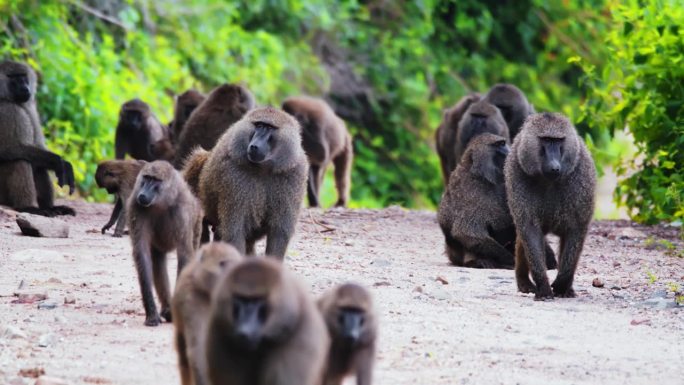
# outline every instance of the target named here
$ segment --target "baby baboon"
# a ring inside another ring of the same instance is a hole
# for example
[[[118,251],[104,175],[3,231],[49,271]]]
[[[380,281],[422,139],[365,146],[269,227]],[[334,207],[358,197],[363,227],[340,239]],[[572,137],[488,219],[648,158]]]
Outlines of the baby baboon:
[[[235,248],[225,243],[211,243],[202,247],[197,253],[196,259],[188,264],[178,278],[172,302],[172,316],[175,328],[176,345],[178,353],[181,381],[182,385],[195,385],[208,384],[206,377],[206,368],[200,366],[207,361],[198,357],[203,356],[205,352],[203,340],[206,334],[205,327],[209,311],[212,292],[216,283],[224,271],[238,263],[242,258]]]
[[[594,196],[596,181],[596,172],[593,161],[585,145],[568,119],[560,113],[543,113],[529,116],[514,144],[505,166],[506,187],[510,210],[517,229],[517,237],[515,259],[516,279],[519,292],[534,292],[536,300],[552,299],[554,295],[561,297],[574,297],[575,293],[572,287],[574,275],[594,209]],[[549,232],[560,236],[560,247],[558,257],[558,274],[553,284],[549,286],[544,255],[544,238]],[[529,280],[530,267],[535,285]]]
[[[516,233],[514,224],[507,205],[503,171],[504,162],[509,151],[505,138],[494,134],[486,133],[474,138],[468,147],[461,162],[452,174],[438,210],[438,220],[446,241],[446,254],[453,265],[477,268],[513,268]],[[545,243],[546,262],[549,269],[556,268],[555,256],[552,249]]]
[[[167,321],[171,321],[169,282],[166,265],[166,254],[176,249],[178,262],[177,274],[181,273],[184,267],[191,259],[199,244],[202,215],[200,204],[178,172],[167,161],[155,161],[145,165],[140,171],[135,184],[133,192],[127,203],[129,226],[135,262],[146,316],[145,326],[157,326],[161,321],[152,293],[150,283],[153,281],[161,306],[161,314]]]
[[[310,97],[290,97],[283,102],[282,109],[293,116],[299,121],[302,131],[302,145],[309,161],[309,172],[307,188],[309,205],[313,207],[319,206],[319,191],[328,165],[332,162],[334,166],[335,180],[338,196],[336,206],[344,206],[348,203],[351,178],[351,170],[353,159],[353,148],[352,139],[343,120],[339,118],[324,100]]]
[[[139,99],[134,99],[124,103],[121,108],[116,132],[115,145],[116,159],[123,159],[127,153],[134,159],[152,161],[156,159],[151,152],[152,147],[151,145],[169,137],[168,128],[160,123],[151,111],[148,104]]]
[[[508,142],[510,139],[507,125],[500,112],[495,106],[483,100],[481,100],[470,105],[461,119],[459,125],[457,135],[455,161],[458,163],[465,152],[468,145],[473,138],[484,133],[491,133],[503,137]]]
[[[188,184],[192,192],[199,198],[199,192],[200,176],[206,162],[209,158],[210,153],[199,146],[191,153],[186,158],[181,172],[183,177]],[[209,229],[209,225],[206,219],[203,219],[201,239],[202,244],[209,242],[210,238]]]
[[[480,100],[481,96],[477,93],[473,93],[463,97],[452,107],[444,112],[443,120],[437,129],[435,136],[436,148],[440,159],[445,186],[448,184],[449,176],[456,167],[456,146],[459,123],[466,110],[474,103]]]
[[[95,179],[98,186],[107,190],[108,193],[115,195],[115,205],[110,218],[106,225],[101,230],[103,234],[116,223],[116,227],[113,236],[120,237],[124,234],[124,230],[126,223],[126,204],[132,192],[138,174],[141,169],[146,163],[145,161],[127,160],[111,160],[102,162],[98,166],[96,172]]]
[[[339,286],[324,294],[318,303],[321,312],[326,323],[331,339],[331,343],[323,385],[341,385],[345,377],[352,374],[356,376],[357,384],[371,385],[372,381],[372,372],[375,356],[377,325],[375,313],[369,292],[361,286],[352,283],[348,283]]]
[[[219,239],[232,244],[243,254],[253,254],[255,241],[267,235],[266,254],[283,259],[290,239],[294,232],[304,193],[308,167],[307,158],[302,148],[299,124],[292,116],[278,109],[267,107],[252,110],[230,128],[221,138],[207,160],[200,177],[200,194],[208,222],[213,225]]]
[[[67,215],[75,215],[75,210],[66,206],[55,206],[53,184],[48,172],[54,170],[59,186],[68,185],[72,194],[75,188],[73,169],[70,163],[47,149],[39,117],[35,98],[38,78],[32,68],[23,63],[11,61],[0,62],[0,121],[2,126],[0,130],[0,204],[7,205],[17,210],[46,216]]]
[[[488,92],[483,99],[499,108],[508,126],[511,140],[515,138],[519,132],[527,116],[535,112],[534,108],[528,101],[523,92],[518,88],[511,84],[495,84]]]
[[[307,292],[291,274],[284,270],[279,262],[269,258],[248,258],[234,267],[219,282],[213,291],[206,341],[206,354],[209,382],[213,385],[320,385],[330,341],[323,319]]]
[[[192,112],[206,99],[206,96],[194,89],[190,89],[177,96],[175,101],[174,112],[174,117],[172,127],[172,136],[177,142],[180,137],[183,129]]]
[[[195,148],[200,146],[206,150],[210,150],[214,147],[221,136],[232,124],[242,118],[245,113],[254,107],[254,99],[250,91],[241,85],[223,84],[212,91],[203,103],[201,103],[189,117],[183,128],[177,141],[177,150],[174,162],[175,168],[181,168],[187,155]]]

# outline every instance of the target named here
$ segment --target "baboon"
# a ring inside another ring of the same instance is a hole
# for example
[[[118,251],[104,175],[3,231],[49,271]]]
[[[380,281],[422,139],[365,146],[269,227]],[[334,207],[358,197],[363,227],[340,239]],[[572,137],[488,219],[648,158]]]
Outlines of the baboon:
[[[206,162],[209,158],[210,152],[207,151],[200,147],[197,147],[185,160],[181,173],[182,173],[183,177],[188,184],[192,192],[199,198],[199,192],[200,176]],[[203,219],[201,239],[202,244],[209,242],[210,238],[209,229],[209,225],[206,219]]]
[[[185,385],[197,385],[208,384],[206,377],[206,368],[199,366],[204,364],[206,360],[199,357],[205,354],[203,340],[205,336],[205,327],[209,311],[212,291],[223,272],[239,262],[242,258],[235,248],[228,244],[217,242],[205,245],[198,251],[195,260],[188,264],[178,278],[172,301],[172,316],[175,329],[175,341],[178,354],[181,383]]]
[[[206,354],[209,382],[213,385],[320,385],[330,343],[325,324],[320,313],[306,291],[300,285],[296,278],[282,268],[281,263],[270,258],[248,258],[229,270],[218,283],[213,292],[206,337]]]
[[[495,106],[483,100],[481,100],[470,105],[461,119],[459,125],[457,134],[455,160],[457,165],[465,151],[470,141],[475,137],[484,133],[491,133],[503,137],[508,143],[510,139],[507,125],[500,112]]]
[[[524,93],[514,85],[510,84],[495,84],[488,92],[483,99],[499,108],[508,126],[511,140],[515,138],[519,132],[527,116],[536,112],[533,107],[528,101]]]
[[[143,101],[137,98],[125,102],[120,109],[119,120],[116,130],[115,143],[115,151],[116,159],[123,159],[127,153],[133,158],[139,160],[152,161],[157,159],[152,153],[152,146],[151,145],[169,137],[168,128],[160,123],[151,111],[149,105]]]
[[[219,239],[232,244],[243,254],[254,255],[254,243],[263,236],[267,237],[266,254],[283,259],[290,239],[294,232],[304,193],[308,167],[307,158],[302,148],[299,124],[292,116],[278,109],[267,107],[252,110],[230,128],[221,138],[207,160],[200,177],[200,194],[207,220],[214,228]]]
[[[504,137],[489,133],[485,133],[474,138],[468,147],[461,162],[451,176],[439,207],[438,220],[446,241],[446,254],[453,265],[477,268],[501,268],[512,269],[514,264],[514,250],[516,235],[515,227],[507,205],[503,168],[509,148]],[[548,268],[555,268],[556,264],[553,250],[546,243],[545,248]]]
[[[245,113],[254,107],[254,98],[250,91],[241,85],[229,84],[224,84],[211,91],[206,100],[199,105],[186,121],[177,141],[177,149],[174,162],[175,168],[181,168],[187,155],[199,145],[206,150],[211,150],[225,131],[234,123],[243,117]]]
[[[351,171],[353,160],[353,148],[352,139],[343,120],[339,118],[324,100],[315,97],[290,97],[283,102],[282,109],[296,118],[300,124],[302,132],[302,145],[309,162],[309,173],[307,187],[309,206],[318,207],[320,203],[319,198],[320,187],[327,168],[330,163],[334,163],[335,183],[338,195],[336,206],[346,206],[348,202],[351,179]]]
[[[448,184],[449,176],[456,167],[456,146],[458,129],[459,123],[466,110],[474,103],[481,99],[481,95],[477,93],[472,93],[462,97],[455,105],[444,112],[443,120],[436,130],[435,137],[436,147],[440,160],[445,187]]]
[[[370,385],[372,381],[372,373],[375,356],[377,329],[375,312],[369,292],[361,286],[351,283],[346,283],[331,290],[322,296],[318,303],[319,308],[325,321],[331,340],[331,346],[329,351],[323,385],[341,385],[345,377],[354,374],[358,385]]]
[[[190,89],[177,96],[175,102],[173,124],[171,125],[173,138],[177,141],[181,136],[182,131],[191,114],[207,97],[195,89]]]
[[[540,113],[527,117],[519,136],[515,139],[512,150],[505,165],[505,180],[509,206],[517,231],[515,255],[515,271],[518,290],[525,293],[535,292],[535,300],[553,299],[554,295],[560,297],[574,297],[575,293],[572,286],[575,272],[589,225],[593,215],[596,172],[593,161],[585,145],[568,119],[560,113]],[[553,284],[549,286],[544,255],[544,238],[550,232],[560,237],[560,247],[558,255],[558,274]],[[530,269],[534,283],[529,279]]]
[[[155,161],[145,165],[139,172],[133,191],[127,203],[128,219],[134,259],[146,315],[145,326],[156,326],[161,322],[160,315],[171,322],[169,282],[166,265],[166,254],[175,249],[177,253],[177,274],[181,273],[185,265],[190,261],[199,245],[202,215],[200,205],[179,173],[167,161]],[[158,314],[150,285],[152,280],[162,307]]]
[[[2,125],[0,129],[0,204],[9,206],[16,210],[45,216],[68,215],[76,215],[71,207],[54,205],[54,194],[53,183],[49,175],[50,170],[55,172],[59,186],[69,185],[70,194],[74,192],[75,186],[72,164],[47,149],[36,104],[37,75],[31,67],[23,63],[12,61],[2,61],[0,65],[0,121]]]
[[[146,163],[145,161],[135,160],[108,160],[100,163],[97,168],[95,178],[97,185],[102,188],[106,189],[109,194],[115,195],[115,205],[109,220],[101,230],[103,234],[116,223],[116,225],[113,237],[123,237],[126,221],[126,204],[133,190],[138,173]]]
[[[155,142],[150,144],[150,152],[153,158],[157,160],[165,160],[170,162],[174,161],[176,150],[171,138],[167,137]]]

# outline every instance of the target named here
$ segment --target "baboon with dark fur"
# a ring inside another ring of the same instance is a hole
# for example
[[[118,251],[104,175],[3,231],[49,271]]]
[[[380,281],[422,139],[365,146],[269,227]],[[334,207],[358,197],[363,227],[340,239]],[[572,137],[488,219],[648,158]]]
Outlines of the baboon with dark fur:
[[[516,280],[519,291],[526,293],[535,292],[535,300],[553,299],[554,295],[560,297],[574,297],[573,283],[574,275],[594,209],[594,197],[596,182],[596,170],[590,154],[571,123],[564,115],[556,113],[542,113],[529,116],[515,142],[505,166],[505,178],[510,210],[517,229],[515,260]],[[549,286],[544,255],[544,240],[547,233],[553,233],[560,237],[560,247],[558,255],[558,274],[553,284]],[[530,269],[534,284],[530,280]]]
[[[0,204],[9,206],[17,210],[45,216],[68,215],[76,215],[71,207],[54,205],[54,193],[53,184],[48,171],[54,171],[60,186],[68,185],[72,194],[75,188],[73,169],[70,163],[47,149],[36,104],[37,77],[35,71],[26,64],[12,61],[0,62],[0,121],[2,125],[0,129]]]
[[[301,145],[301,136],[298,121],[288,114],[272,107],[253,109],[230,128],[221,138],[204,165],[200,178],[200,195],[208,222],[213,225],[218,238],[234,245],[242,254],[254,255],[254,243],[263,236],[267,237],[266,254],[283,260],[290,239],[293,234],[301,206],[307,177],[308,162]]]
[[[278,261],[270,258],[248,258],[231,269],[216,286],[213,293],[206,337],[206,354],[209,382],[214,385],[320,385],[330,342],[325,324],[320,313],[304,288],[299,283]]]
[[[212,91],[205,100],[193,112],[185,124],[177,141],[177,150],[175,156],[174,165],[177,169],[182,167],[186,158],[196,147],[200,146],[206,150],[211,150],[226,130],[235,122],[242,118],[246,112],[254,107],[254,98],[250,91],[241,85],[223,84]]]
[[[336,206],[346,206],[349,200],[349,193],[351,181],[351,171],[353,160],[353,148],[352,139],[343,120],[339,118],[324,100],[316,98],[302,96],[300,97],[290,97],[283,102],[282,109],[293,116],[299,121],[302,131],[302,145],[309,161],[309,173],[307,187],[309,205],[317,208],[320,204],[319,195],[320,189],[326,170],[330,163],[334,164],[335,183],[338,195]]]
[[[116,130],[115,141],[115,147],[116,159],[123,159],[127,153],[133,158],[139,160],[152,161],[157,159],[152,152],[152,145],[169,137],[168,128],[160,123],[151,111],[149,105],[143,101],[136,98],[124,103],[120,109],[119,120]]]
[[[185,267],[178,278],[172,301],[172,316],[175,329],[175,339],[179,362],[179,367],[182,385],[208,385],[205,364],[206,360],[201,357],[205,354],[204,338],[206,322],[208,318],[212,292],[221,275],[229,268],[237,264],[243,258],[233,246],[220,242],[215,242],[203,246],[197,253],[196,258]]]
[[[506,123],[498,108],[483,100],[481,100],[470,105],[463,116],[460,121],[457,135],[455,161],[457,165],[471,140],[477,136],[485,133],[489,133],[504,137],[507,142],[510,142],[509,131]]]
[[[177,96],[175,101],[174,112],[174,117],[170,127],[172,131],[172,136],[176,142],[178,141],[181,136],[183,129],[191,114],[200,104],[206,100],[206,96],[194,89],[190,89]]]
[[[352,375],[356,377],[357,384],[368,385],[372,383],[373,368],[375,357],[377,330],[377,324],[375,312],[370,293],[362,286],[350,282],[336,287],[324,294],[318,303],[319,308],[325,321],[331,340],[331,345],[327,362],[323,385],[341,385],[346,376]]]
[[[443,119],[436,131],[435,136],[435,141],[436,147],[440,160],[445,187],[448,184],[449,176],[456,167],[456,146],[459,123],[463,115],[470,105],[480,100],[481,96],[477,93],[472,93],[461,98],[455,105],[444,112]]]
[[[145,165],[139,173],[132,193],[127,203],[128,219],[134,259],[146,315],[145,326],[156,326],[161,322],[160,315],[171,322],[170,293],[166,261],[166,254],[176,249],[177,254],[177,274],[181,273],[185,265],[192,259],[194,252],[199,246],[199,240],[201,229],[202,212],[197,198],[193,195],[179,173],[167,161],[155,161]],[[161,313],[158,314],[151,287],[153,281],[161,306]]]
[[[478,268],[513,268],[516,231],[507,203],[503,171],[504,163],[509,150],[504,137],[486,133],[473,139],[465,153],[462,160],[450,177],[449,183],[440,203],[438,214],[438,220],[446,241],[446,254],[453,265]],[[545,248],[548,268],[555,268],[556,262],[552,249],[546,243]]]
[[[95,178],[97,185],[102,188],[106,189],[109,194],[115,195],[115,205],[109,220],[101,230],[103,234],[116,223],[116,225],[113,237],[119,237],[123,236],[126,223],[126,204],[132,192],[138,173],[146,163],[145,161],[135,160],[108,160],[100,163],[96,171]]]
[[[510,84],[495,84],[488,92],[483,99],[499,108],[508,126],[511,140],[515,138],[519,132],[524,122],[526,117],[535,112],[534,107],[530,104],[525,95],[521,90],[514,85]]]

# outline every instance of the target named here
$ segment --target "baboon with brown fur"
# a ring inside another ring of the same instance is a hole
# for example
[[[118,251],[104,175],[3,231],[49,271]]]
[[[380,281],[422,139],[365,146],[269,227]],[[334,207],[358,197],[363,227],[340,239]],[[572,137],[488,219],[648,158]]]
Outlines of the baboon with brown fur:
[[[100,163],[97,168],[95,178],[97,185],[102,188],[106,189],[109,194],[115,195],[115,205],[109,220],[101,230],[103,234],[116,223],[116,225],[113,237],[123,237],[126,221],[126,204],[132,192],[138,173],[146,163],[145,161],[135,160],[108,160]]]
[[[212,91],[205,100],[193,112],[185,124],[177,141],[177,149],[174,162],[175,168],[182,168],[186,157],[199,145],[206,150],[211,150],[226,130],[235,122],[242,118],[246,112],[254,107],[254,98],[250,91],[241,85],[229,84],[223,84]]]
[[[323,385],[341,385],[346,376],[355,375],[357,384],[362,385],[371,385],[376,348],[377,324],[375,312],[370,293],[362,286],[350,282],[336,287],[324,294],[318,303],[319,308],[325,321],[331,340],[331,346],[329,351]]]
[[[179,173],[167,161],[155,161],[145,165],[139,173],[132,193],[127,203],[128,219],[134,259],[146,315],[145,326],[156,326],[161,322],[160,315],[171,322],[169,279],[166,264],[166,254],[176,249],[177,258],[177,274],[181,273],[185,265],[192,259],[194,252],[199,246],[199,240],[201,229],[202,212],[199,203]],[[151,281],[153,281],[161,306],[161,313],[158,313],[151,288]]]
[[[184,178],[188,184],[192,192],[199,198],[199,192],[200,176],[205,164],[209,158],[210,152],[198,147],[187,157],[181,172]],[[202,244],[206,243],[210,241],[209,225],[206,219],[203,219],[201,241]]]
[[[352,139],[343,120],[339,118],[324,100],[316,98],[302,96],[300,97],[290,97],[283,102],[282,109],[293,116],[299,121],[302,132],[302,145],[309,161],[309,173],[307,187],[309,206],[318,207],[320,203],[319,192],[326,170],[330,163],[334,164],[335,183],[338,195],[336,206],[346,206],[349,200],[349,193],[351,181],[351,171],[353,160],[353,148]]]
[[[306,156],[302,148],[299,124],[291,115],[271,107],[253,109],[242,119],[233,125],[221,138],[204,165],[200,178],[200,195],[208,222],[213,226],[219,239],[232,244],[243,254],[254,255],[254,243],[263,236],[267,237],[266,254],[283,260],[290,239],[293,234],[301,206],[306,182],[308,165]]]
[[[495,106],[483,100],[481,100],[470,105],[464,114],[460,121],[457,135],[455,160],[457,165],[466,150],[466,149],[471,140],[477,136],[486,133],[494,134],[503,137],[508,143],[510,139],[507,125],[500,112]]]
[[[305,289],[299,284],[298,280],[282,267],[281,263],[271,258],[248,258],[231,269],[216,286],[213,293],[206,339],[206,354],[209,382],[214,385],[320,385],[330,341],[323,318]]]
[[[185,125],[191,114],[201,103],[205,101],[207,97],[195,89],[190,89],[177,96],[175,101],[174,112],[174,117],[171,125],[170,126],[172,130],[172,136],[176,142],[178,141]]]
[[[205,328],[209,313],[212,292],[221,275],[229,268],[241,261],[242,257],[235,248],[228,244],[219,242],[215,242],[203,246],[197,253],[196,258],[185,267],[178,278],[172,301],[172,316],[175,329],[175,341],[178,354],[181,383],[185,385],[208,385],[206,374],[206,368],[199,366],[204,364],[207,360],[200,358],[205,354],[204,347]]]
[[[488,92],[483,99],[496,106],[501,112],[508,126],[511,140],[515,138],[519,132],[524,122],[526,117],[535,112],[534,107],[530,104],[525,95],[521,90],[514,85],[510,84],[495,84]]]
[[[36,104],[37,77],[35,71],[26,64],[12,61],[0,62],[0,121],[2,125],[0,129],[0,204],[9,206],[17,210],[45,216],[68,215],[76,215],[71,207],[54,205],[54,191],[53,184],[48,171],[54,171],[60,186],[68,185],[72,194],[75,188],[73,169],[70,163],[47,149]]]
[[[507,203],[503,170],[504,163],[509,150],[505,138],[494,134],[486,133],[473,138],[465,153],[462,160],[450,177],[449,183],[440,203],[438,214],[438,220],[446,241],[446,254],[453,265],[477,268],[501,268],[512,269],[514,265],[514,249],[516,237],[516,231]],[[554,253],[547,243],[545,249],[547,264],[550,269],[556,266]]]
[[[542,113],[529,116],[515,141],[505,166],[505,178],[510,210],[517,229],[517,237],[515,259],[516,280],[519,291],[526,293],[535,292],[535,300],[553,299],[554,295],[560,297],[574,297],[573,283],[574,275],[594,209],[594,197],[596,182],[596,170],[590,154],[571,123],[564,115],[556,113]],[[553,284],[549,286],[544,255],[545,236],[548,232],[560,236],[560,247],[558,255],[558,274]],[[530,280],[530,269],[534,284]]]
[[[438,127],[435,136],[436,147],[440,160],[445,187],[448,184],[449,176],[456,167],[456,146],[459,123],[463,115],[470,105],[480,100],[482,96],[476,92],[462,97],[455,105],[444,112],[443,120]]]
[[[152,161],[157,159],[152,153],[152,145],[164,139],[169,137],[168,128],[160,123],[151,111],[149,105],[143,101],[137,98],[125,102],[120,109],[119,120],[116,130],[115,143],[115,147],[116,159],[123,159],[127,153],[133,158],[139,160]]]

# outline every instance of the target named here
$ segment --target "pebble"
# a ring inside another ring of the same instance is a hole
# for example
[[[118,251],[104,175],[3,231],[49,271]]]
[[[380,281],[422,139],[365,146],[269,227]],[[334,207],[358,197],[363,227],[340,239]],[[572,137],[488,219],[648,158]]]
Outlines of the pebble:
[[[376,259],[371,262],[371,264],[375,267],[386,267],[391,265],[391,263],[389,260],[381,259]]]
[[[10,325],[8,325],[5,329],[4,334],[3,332],[4,337],[8,338],[9,339],[20,339],[18,338],[26,339],[27,337],[26,333],[17,327]]]
[[[45,310],[50,310],[54,309],[58,306],[56,301],[43,301],[38,304],[38,309]]]
[[[54,344],[57,340],[57,338],[55,334],[51,333],[42,334],[39,338],[38,346],[41,347],[48,347]]]
[[[67,294],[64,298],[64,304],[74,304],[76,303],[76,299],[74,295],[72,294]]]
[[[598,278],[594,278],[592,282],[592,286],[597,288],[601,288],[605,285],[603,280],[602,279],[597,277]]]

